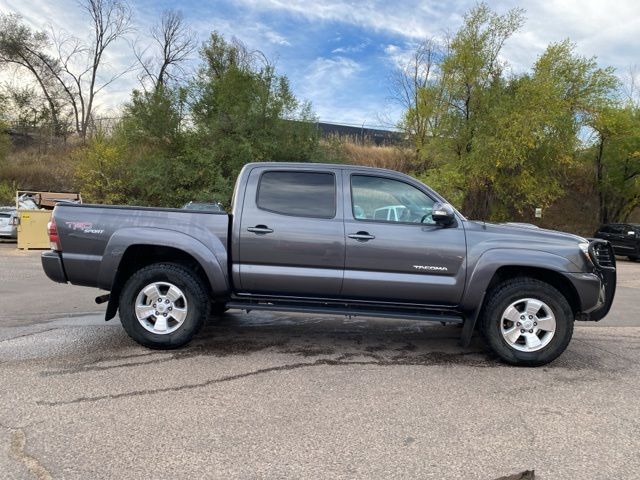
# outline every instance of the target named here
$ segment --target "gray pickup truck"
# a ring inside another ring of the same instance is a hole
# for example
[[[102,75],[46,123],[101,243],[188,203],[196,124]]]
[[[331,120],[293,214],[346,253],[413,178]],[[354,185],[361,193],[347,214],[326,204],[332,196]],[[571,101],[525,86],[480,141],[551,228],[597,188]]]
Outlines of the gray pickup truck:
[[[615,257],[608,242],[542,229],[469,221],[429,187],[406,175],[393,171],[354,166],[286,163],[256,163],[245,165],[236,182],[231,213],[157,208],[62,204],[55,207],[49,229],[52,249],[41,256],[46,275],[54,281],[94,287],[109,291],[95,300],[107,303],[106,321],[119,314],[123,327],[134,340],[147,347],[167,349],[187,344],[211,315],[220,315],[227,309],[282,311],[399,318],[462,324],[461,343],[467,347],[477,326],[491,348],[502,359],[511,364],[533,366],[550,362],[563,352],[571,339],[574,320],[601,320],[610,310],[616,287]]]

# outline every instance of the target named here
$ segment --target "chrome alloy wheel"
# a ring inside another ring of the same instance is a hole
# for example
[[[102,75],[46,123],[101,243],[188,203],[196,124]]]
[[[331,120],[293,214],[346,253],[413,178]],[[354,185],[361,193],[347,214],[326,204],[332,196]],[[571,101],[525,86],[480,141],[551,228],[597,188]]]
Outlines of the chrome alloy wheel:
[[[188,309],[187,301],[185,295],[179,288],[172,284],[167,282],[155,282],[148,285],[141,290],[137,296],[135,303],[135,314],[140,324],[147,330],[152,333],[162,335],[171,333],[178,329],[183,323],[187,315]]]
[[[537,299],[529,298],[523,298],[512,303],[505,309],[500,320],[500,330],[503,337],[510,347],[523,352],[535,352],[547,346],[554,336],[556,328],[556,318],[550,307],[545,303]]]

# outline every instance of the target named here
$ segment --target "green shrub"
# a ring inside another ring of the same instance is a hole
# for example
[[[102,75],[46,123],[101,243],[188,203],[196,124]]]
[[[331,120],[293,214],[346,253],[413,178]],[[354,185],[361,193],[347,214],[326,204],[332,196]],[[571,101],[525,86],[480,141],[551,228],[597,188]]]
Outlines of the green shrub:
[[[113,139],[108,138],[102,134],[98,134],[85,146],[80,148],[72,154],[76,164],[75,171],[78,184],[85,201],[109,204],[127,204],[129,197],[129,185],[131,181],[131,170],[126,153],[126,148]]]
[[[18,186],[14,183],[5,180],[0,182],[0,205],[15,205],[15,198],[17,187]]]

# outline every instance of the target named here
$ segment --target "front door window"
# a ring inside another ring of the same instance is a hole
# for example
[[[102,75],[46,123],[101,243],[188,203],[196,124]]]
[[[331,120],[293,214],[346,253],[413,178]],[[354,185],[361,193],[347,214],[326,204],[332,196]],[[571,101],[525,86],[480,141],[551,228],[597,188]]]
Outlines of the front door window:
[[[360,175],[353,175],[351,179],[352,197],[352,206],[354,218],[358,220],[405,223],[415,223],[434,224],[431,214],[434,201],[418,189],[404,182],[388,178]]]

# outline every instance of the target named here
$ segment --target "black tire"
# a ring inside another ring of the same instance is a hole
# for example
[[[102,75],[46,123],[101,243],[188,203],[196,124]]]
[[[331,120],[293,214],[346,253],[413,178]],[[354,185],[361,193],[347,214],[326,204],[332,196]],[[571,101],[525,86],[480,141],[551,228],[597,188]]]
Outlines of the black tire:
[[[520,277],[504,281],[489,292],[484,308],[480,326],[486,341],[493,352],[505,362],[517,366],[541,366],[554,360],[565,351],[572,337],[574,322],[574,314],[565,296],[555,288],[547,283],[536,279],[525,277]],[[539,300],[547,304],[552,311],[556,319],[556,327],[555,332],[548,344],[539,350],[527,352],[518,350],[510,345],[505,339],[500,331],[502,315],[510,304],[524,298],[531,298]]]
[[[128,279],[123,288],[119,300],[119,311],[122,325],[129,336],[143,346],[154,349],[174,349],[186,345],[200,330],[209,314],[210,306],[209,298],[201,281],[192,271],[180,265],[168,263],[159,263],[150,265],[139,270]],[[187,315],[178,329],[170,333],[162,334],[156,334],[145,329],[138,320],[135,313],[135,302],[140,291],[152,282],[168,282],[181,289],[188,303]]]

